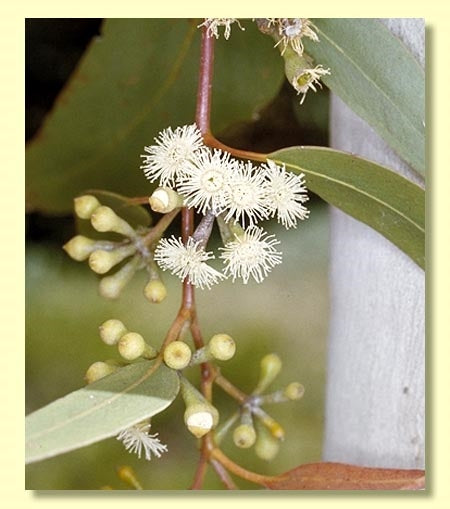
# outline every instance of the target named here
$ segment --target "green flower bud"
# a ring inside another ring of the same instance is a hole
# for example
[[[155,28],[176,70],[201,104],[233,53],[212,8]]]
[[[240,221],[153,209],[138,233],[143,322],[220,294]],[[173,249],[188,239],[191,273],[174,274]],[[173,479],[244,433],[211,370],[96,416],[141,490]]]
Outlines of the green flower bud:
[[[148,300],[153,303],[160,303],[166,298],[167,294],[167,290],[164,284],[158,279],[152,279],[147,284],[144,289],[144,294],[147,299]]]
[[[217,334],[212,337],[208,344],[208,348],[211,354],[215,359],[225,361],[231,359],[234,355],[236,351],[236,345],[233,339],[229,335],[225,334]]]
[[[234,429],[233,436],[233,440],[236,446],[240,448],[249,448],[253,446],[255,442],[256,438],[256,432],[254,427],[253,422],[252,416],[250,411],[247,407],[243,407],[241,415],[241,424]]]
[[[141,490],[143,489],[140,483],[137,478],[134,470],[129,466],[121,466],[117,468],[117,474],[120,480],[137,490]]]
[[[168,213],[172,211],[176,208],[183,206],[183,199],[177,192],[172,189],[165,187],[158,187],[149,198],[149,203],[153,211],[160,213]]]
[[[73,259],[77,261],[83,261],[87,259],[91,253],[95,250],[96,246],[96,241],[93,240],[81,235],[77,235],[68,241],[63,247],[67,254]]]
[[[302,384],[295,382],[293,382],[288,385],[284,390],[284,395],[290,400],[297,400],[303,397],[305,390],[304,386]]]
[[[204,397],[188,380],[183,377],[180,377],[180,382],[181,394],[186,405],[186,409],[184,415],[184,422],[191,433],[198,438],[202,437],[218,424],[219,418],[219,414],[216,408],[209,403]]]
[[[110,207],[104,206],[100,206],[95,210],[90,218],[92,226],[99,232],[115,232],[131,238],[136,238],[136,231],[124,220],[117,215]]]
[[[118,370],[118,366],[107,362],[98,361],[93,363],[87,370],[84,378],[87,384],[90,384]]]
[[[93,213],[97,208],[101,206],[100,202],[99,202],[95,196],[89,195],[84,195],[74,199],[74,207],[76,215],[80,218],[85,219],[90,219]]]
[[[93,251],[89,257],[89,267],[95,272],[99,274],[103,274],[109,271],[111,268],[119,263],[129,256],[133,255],[136,251],[136,247],[133,245],[126,245],[119,247],[113,251],[97,250]]]
[[[257,424],[257,436],[255,444],[255,452],[258,457],[266,461],[270,461],[275,458],[279,451],[280,447],[280,441],[276,438],[263,426]]]
[[[143,337],[139,334],[135,332],[128,332],[120,338],[118,345],[118,349],[121,356],[125,359],[129,361],[133,361],[140,357],[151,358],[156,357],[157,353],[151,346],[146,343]]]
[[[257,386],[253,392],[253,394],[261,394],[272,383],[279,373],[282,367],[282,363],[280,358],[275,354],[268,354],[262,358],[260,365],[260,378],[258,382]]]
[[[99,328],[100,337],[104,343],[111,346],[117,344],[122,336],[128,332],[124,324],[119,320],[115,319],[111,319],[104,322]]]
[[[280,424],[263,410],[259,407],[254,407],[253,412],[254,416],[258,418],[261,423],[269,430],[273,437],[278,439],[283,440],[285,435],[284,430]]]
[[[182,341],[173,341],[166,347],[163,354],[164,360],[167,366],[173,369],[178,370],[185,369],[183,368],[187,367],[191,359],[192,351],[186,343]]]
[[[123,289],[132,278],[138,267],[141,261],[141,257],[138,253],[126,264],[122,267],[115,274],[106,277],[101,280],[99,286],[99,292],[101,296],[110,299],[114,299],[118,298]]]

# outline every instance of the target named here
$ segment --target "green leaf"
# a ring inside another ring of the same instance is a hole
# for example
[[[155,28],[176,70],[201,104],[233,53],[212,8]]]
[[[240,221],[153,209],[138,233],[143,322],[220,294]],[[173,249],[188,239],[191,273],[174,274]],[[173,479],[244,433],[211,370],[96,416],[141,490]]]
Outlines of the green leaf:
[[[136,423],[159,413],[169,406],[179,391],[179,381],[177,373],[162,364],[152,373],[153,362],[145,361],[127,366],[108,376],[68,395],[26,416],[26,462],[31,463],[79,448],[118,434],[122,430]]]
[[[292,147],[272,153],[267,157],[278,163],[285,163],[289,170],[298,173],[304,172],[307,187],[326,201],[378,231],[408,255],[421,267],[425,267],[425,193],[423,189],[388,169],[374,163],[350,154],[326,148],[310,147]]]
[[[407,48],[383,25],[378,21],[369,19],[322,19],[312,19],[316,27],[320,42],[305,41],[305,49],[320,64],[331,69],[331,75],[323,77],[323,82],[345,102],[349,107],[370,124],[385,141],[407,162],[421,174],[425,174],[425,75],[423,70]]]
[[[104,22],[101,36],[93,40],[73,75],[57,100],[42,128],[29,145],[26,152],[26,188],[28,208],[54,214],[63,214],[71,211],[73,197],[86,189],[97,188],[106,189],[130,196],[147,196],[154,186],[146,180],[140,167],[144,146],[152,144],[159,131],[167,127],[190,124],[194,122],[200,51],[200,20],[174,19],[109,19]],[[277,93],[284,78],[282,60],[272,46],[271,40],[259,32],[254,23],[246,23],[244,32],[233,26],[233,34],[229,41],[220,38],[216,43],[215,70],[212,106],[212,129],[218,134],[232,124],[251,120]]]

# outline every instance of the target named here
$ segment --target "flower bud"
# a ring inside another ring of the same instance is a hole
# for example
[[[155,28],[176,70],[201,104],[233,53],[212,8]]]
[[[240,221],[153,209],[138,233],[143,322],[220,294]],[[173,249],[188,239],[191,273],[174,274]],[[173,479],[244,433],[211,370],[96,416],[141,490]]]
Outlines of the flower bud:
[[[103,274],[109,271],[113,267],[129,256],[130,256],[136,252],[136,247],[130,244],[119,247],[113,251],[97,250],[93,251],[89,257],[89,267],[95,272],[99,274]]]
[[[95,196],[89,195],[83,195],[74,199],[74,206],[75,212],[78,217],[82,219],[90,219],[93,213],[97,208],[101,206],[100,202],[99,202]]]
[[[131,238],[136,238],[136,233],[132,227],[124,220],[117,215],[110,207],[104,206],[100,206],[95,210],[90,218],[92,226],[99,232],[115,232]]]
[[[302,384],[295,382],[293,382],[288,385],[284,390],[284,395],[290,400],[297,400],[303,397],[305,390],[304,386]]]
[[[118,345],[118,349],[121,356],[125,359],[129,361],[133,361],[140,357],[151,358],[156,357],[157,353],[151,346],[146,343],[143,337],[139,334],[135,332],[128,332],[120,338]]]
[[[120,480],[121,480],[132,487],[137,490],[141,490],[143,489],[140,483],[137,478],[134,470],[129,466],[121,466],[117,468],[117,474]]]
[[[186,409],[184,415],[184,422],[191,433],[198,438],[200,438],[210,431],[214,427],[216,426],[219,420],[219,414],[216,408],[209,403],[204,397],[188,380],[183,377],[180,377],[181,394],[186,405]]]
[[[167,290],[165,286],[160,279],[151,279],[147,284],[144,289],[144,294],[147,299],[148,300],[153,303],[160,303],[166,298],[167,294]]]
[[[99,286],[99,292],[101,296],[110,299],[114,299],[118,298],[123,289],[132,278],[137,269],[141,259],[140,255],[136,255],[129,262],[122,267],[115,274],[106,277],[101,280]]]
[[[153,211],[160,213],[168,213],[172,211],[176,208],[183,206],[183,199],[177,192],[172,189],[165,187],[158,187],[149,198],[149,203]]]
[[[95,250],[96,246],[96,241],[93,240],[81,235],[77,235],[68,241],[63,247],[67,254],[73,259],[77,261],[83,261],[87,259],[91,253]]]
[[[278,453],[280,448],[280,444],[279,440],[272,435],[265,427],[257,424],[257,436],[255,444],[255,452],[258,457],[266,461],[271,461]]]
[[[124,324],[120,320],[114,319],[109,319],[102,324],[99,328],[100,337],[104,343],[111,346],[117,344],[122,336],[128,332]]]
[[[284,430],[280,424],[268,414],[263,410],[259,407],[254,407],[253,412],[254,416],[258,418],[261,423],[269,430],[273,437],[278,439],[283,440],[285,435]]]
[[[118,370],[118,366],[111,363],[99,361],[93,363],[87,370],[84,378],[87,384],[90,384]]]
[[[212,337],[208,344],[208,348],[211,354],[215,359],[225,361],[230,359],[234,356],[236,349],[236,345],[233,339],[229,335],[225,334],[217,334]]]
[[[182,341],[173,341],[166,347],[163,354],[164,360],[167,366],[173,369],[178,370],[184,369],[189,364],[192,355],[192,351],[186,343]]]
[[[254,427],[247,424],[242,424],[235,428],[233,435],[233,440],[235,445],[240,448],[249,448],[253,446],[256,440],[256,433]]]
[[[275,354],[268,354],[262,358],[260,365],[260,378],[258,382],[257,386],[253,392],[253,394],[261,394],[273,381],[279,373],[282,367],[282,363],[280,358]]]

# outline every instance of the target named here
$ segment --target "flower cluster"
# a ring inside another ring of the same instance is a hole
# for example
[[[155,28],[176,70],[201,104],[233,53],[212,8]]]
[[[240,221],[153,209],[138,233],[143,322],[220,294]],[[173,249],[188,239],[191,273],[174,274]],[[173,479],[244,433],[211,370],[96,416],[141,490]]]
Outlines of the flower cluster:
[[[146,147],[141,168],[151,182],[159,181],[160,186],[150,198],[150,204],[168,204],[158,208],[159,212],[168,212],[181,204],[194,209],[204,217],[193,236],[185,244],[178,238],[163,238],[156,247],[154,258],[162,270],[169,270],[175,275],[201,288],[209,288],[226,277],[241,278],[245,284],[252,278],[259,283],[264,279],[274,266],[281,263],[281,253],[275,248],[280,243],[256,224],[273,216],[287,229],[296,227],[298,221],[306,219],[310,213],[304,204],[308,199],[303,173],[298,175],[286,170],[285,165],[279,165],[270,160],[256,168],[250,161],[244,162],[233,158],[231,154],[218,149],[210,149],[203,145],[201,134],[195,124],[162,131],[156,139],[154,145]],[[206,263],[215,257],[213,253],[205,250],[214,219],[218,222],[224,246],[219,257],[224,261],[224,272],[219,272]]]
[[[205,18],[204,22],[197,27],[206,27],[206,31],[208,36],[210,37],[214,36],[216,39],[219,38],[219,27],[225,27],[224,32],[224,36],[227,41],[231,34],[231,25],[236,22],[241,30],[245,30],[240,24],[238,19],[234,18]]]

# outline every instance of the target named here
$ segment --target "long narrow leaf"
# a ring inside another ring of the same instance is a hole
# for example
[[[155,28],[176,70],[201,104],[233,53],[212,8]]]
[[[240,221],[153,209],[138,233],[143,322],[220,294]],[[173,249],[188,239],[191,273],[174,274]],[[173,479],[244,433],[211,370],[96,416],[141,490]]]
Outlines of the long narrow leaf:
[[[331,69],[331,75],[323,77],[324,83],[344,101],[351,109],[368,122],[389,145],[407,162],[421,174],[425,174],[425,75],[423,70],[402,42],[378,21],[369,19],[343,19],[313,19],[321,42],[306,41],[305,47],[317,62]]]
[[[153,373],[153,362],[144,361],[120,369],[116,372],[104,378],[51,403],[26,417],[26,462],[31,463],[82,447],[115,435],[125,428],[162,411],[175,399],[179,389],[179,380],[176,372],[162,365]]]
[[[305,174],[307,187],[326,201],[375,229],[407,254],[421,267],[425,267],[425,193],[423,189],[388,169],[374,163],[350,154],[326,148],[312,147],[292,147],[275,152],[268,157],[278,163],[285,163],[290,171]]]

